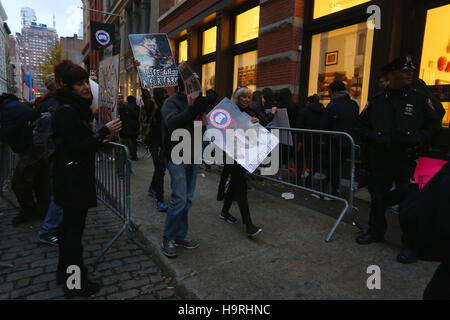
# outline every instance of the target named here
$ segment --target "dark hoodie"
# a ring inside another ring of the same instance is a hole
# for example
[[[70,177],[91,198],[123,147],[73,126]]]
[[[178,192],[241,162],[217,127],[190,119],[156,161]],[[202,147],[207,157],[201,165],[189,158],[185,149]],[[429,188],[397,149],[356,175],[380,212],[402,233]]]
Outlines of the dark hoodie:
[[[295,127],[303,129],[310,129],[321,130],[321,120],[325,109],[322,103],[309,103],[307,107],[300,111],[296,120]]]
[[[331,97],[331,101],[326,108],[321,122],[321,126],[323,130],[337,131],[341,132],[345,132],[353,136],[358,123],[359,117],[359,108],[358,103],[351,99],[347,91],[338,91],[333,93]]]

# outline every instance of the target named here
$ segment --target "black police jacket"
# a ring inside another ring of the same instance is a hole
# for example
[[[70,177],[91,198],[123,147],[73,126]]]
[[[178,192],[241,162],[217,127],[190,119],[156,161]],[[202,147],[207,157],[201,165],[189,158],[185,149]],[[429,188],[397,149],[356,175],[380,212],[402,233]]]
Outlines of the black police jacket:
[[[431,102],[429,98],[408,86],[402,89],[392,89],[388,87],[384,92],[370,99],[360,116],[360,133],[363,142],[367,143],[370,159],[378,159],[407,158],[416,157],[418,152],[429,145],[438,132],[441,126],[438,118]]]

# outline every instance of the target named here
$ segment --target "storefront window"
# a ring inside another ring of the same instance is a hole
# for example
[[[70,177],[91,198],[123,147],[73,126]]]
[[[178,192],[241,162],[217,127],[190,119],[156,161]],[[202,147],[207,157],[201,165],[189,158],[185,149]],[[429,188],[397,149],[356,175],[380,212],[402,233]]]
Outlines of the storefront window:
[[[437,86],[448,85],[450,86],[450,29],[442,27],[448,24],[448,18],[450,14],[450,5],[448,5],[428,10],[425,29],[419,77],[424,80],[427,85]],[[443,102],[444,107],[446,110],[442,125],[449,128],[450,114],[449,110],[450,106],[450,102]]]
[[[259,32],[259,26],[260,8],[261,7],[257,6],[243,13],[236,16],[235,29],[235,45],[253,39],[258,38]]]
[[[179,42],[178,47],[178,63],[180,63],[183,61],[187,61],[188,59],[188,41],[186,40]]]
[[[314,0],[314,9],[313,18],[315,19],[324,16],[350,8],[364,3],[369,2],[369,0]]]
[[[215,69],[216,65],[215,61],[210,63],[204,64],[202,66],[202,83],[201,83],[203,94],[206,94],[206,91],[210,89],[215,89]]]
[[[371,61],[373,42],[373,29],[368,29],[366,22],[315,35],[312,38],[311,58],[309,80],[308,95],[318,94],[323,104],[328,105],[330,98],[327,88],[328,85],[335,80],[343,81],[350,95],[360,106],[361,110],[367,102]]]
[[[206,55],[210,53],[212,53],[216,51],[217,30],[217,27],[213,27],[203,32],[202,41],[202,55]]]
[[[254,91],[256,90],[256,78],[257,56],[257,50],[249,52],[239,55],[235,56],[234,61],[234,71],[233,92],[238,86],[242,87],[245,86]]]
[[[128,77],[127,92],[127,96],[133,95],[132,94],[132,72],[129,72]]]

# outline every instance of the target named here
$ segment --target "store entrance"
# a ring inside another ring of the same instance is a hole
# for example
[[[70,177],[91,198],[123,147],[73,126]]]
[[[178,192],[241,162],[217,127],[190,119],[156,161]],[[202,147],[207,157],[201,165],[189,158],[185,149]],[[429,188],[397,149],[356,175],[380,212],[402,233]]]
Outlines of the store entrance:
[[[450,15],[450,4],[426,10],[426,19],[419,72],[419,76],[430,88],[435,95],[441,100],[446,111],[441,125],[445,128],[449,128],[450,116],[449,107],[450,109],[450,28],[448,28],[448,18]]]

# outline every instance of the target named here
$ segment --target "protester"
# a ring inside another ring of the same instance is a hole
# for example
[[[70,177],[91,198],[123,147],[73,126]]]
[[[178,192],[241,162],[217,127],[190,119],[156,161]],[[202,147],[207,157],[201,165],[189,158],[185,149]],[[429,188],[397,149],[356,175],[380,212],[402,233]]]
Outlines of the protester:
[[[139,114],[140,110],[136,103],[136,99],[132,96],[127,96],[127,103],[123,102],[119,104],[118,113],[122,122],[122,129],[120,133],[120,143],[125,145],[129,149],[130,155],[130,160],[137,160],[137,140],[139,132]]]
[[[68,60],[64,60],[55,67],[55,80],[58,87],[56,97],[62,106],[57,110],[54,120],[54,129],[55,139],[61,142],[57,144],[54,159],[54,191],[55,203],[63,207],[63,219],[60,227],[59,240],[59,256],[57,272],[57,284],[66,284],[68,266],[78,266],[81,272],[81,289],[70,289],[65,285],[64,292],[66,298],[77,296],[87,297],[99,291],[99,285],[89,280],[83,258],[82,236],[85,225],[88,209],[97,206],[95,179],[95,152],[101,147],[106,135],[118,133],[122,127],[120,119],[111,121],[94,133],[91,128],[90,123],[93,117],[90,107],[92,99],[89,83],[89,75],[84,69]]]
[[[165,100],[169,97],[166,88],[155,88],[153,92],[155,103],[150,116],[149,148],[149,149],[154,165],[154,171],[152,180],[148,190],[148,194],[153,197],[156,197],[157,202],[156,205],[157,210],[161,212],[165,212],[168,210],[168,206],[164,201],[164,176],[166,168],[166,161],[164,157],[163,151],[162,128],[161,110]]]
[[[298,150],[297,160],[299,158],[299,164],[297,168],[297,180],[305,179],[305,183],[309,184],[316,171],[320,168],[318,161],[319,160],[320,140],[317,134],[300,133],[297,139],[301,142],[301,146]],[[297,119],[294,126],[298,128],[305,129],[320,130],[322,117],[325,109],[318,95],[315,94],[306,98],[306,107],[299,111]],[[305,156],[305,163],[303,160]],[[307,168],[309,172],[306,171]]]
[[[368,147],[369,189],[371,196],[371,205],[368,232],[356,239],[357,243],[364,245],[376,242],[383,242],[387,226],[385,214],[387,203],[386,197],[394,181],[399,194],[400,212],[402,208],[402,203],[409,191],[410,180],[413,173],[418,152],[429,145],[439,130],[440,124],[436,114],[433,110],[431,101],[424,95],[411,88],[415,68],[412,63],[410,57],[401,57],[384,66],[383,71],[388,73],[389,85],[384,92],[370,99],[360,117],[361,123],[361,134]],[[410,263],[416,261],[415,257],[408,245],[407,239],[403,235],[402,239],[403,247],[396,259],[402,263]]]
[[[143,145],[148,149],[150,144],[150,134],[151,116],[153,111],[155,107],[149,89],[142,89],[142,95],[143,105],[140,111],[139,118],[140,130],[140,134]]]
[[[272,89],[268,88],[264,88],[262,91],[262,95],[263,95],[265,101],[264,105],[265,109],[271,109],[276,106],[275,101],[275,97],[273,92]]]
[[[450,216],[448,212],[450,204],[450,156],[447,163],[426,183],[423,189],[410,195],[404,202],[400,214],[400,225],[407,241],[408,245],[419,259],[427,261],[434,261],[440,263],[431,280],[428,284],[423,294],[423,300],[450,300]]]
[[[236,223],[237,219],[229,213],[233,201],[237,201],[240,211],[243,223],[246,225],[246,234],[251,237],[255,236],[261,232],[263,229],[253,224],[250,214],[247,196],[247,182],[245,177],[246,171],[242,166],[235,162],[232,164],[226,164],[224,169],[225,175],[231,175],[229,186],[224,199],[224,204],[220,213],[220,217],[226,221],[232,223]],[[242,87],[235,91],[232,100],[239,108],[241,112],[247,113],[250,116],[253,123],[260,122],[261,125],[266,125],[264,116],[250,108],[251,98],[251,90],[245,87]],[[221,179],[219,186],[219,190],[224,190],[224,184],[227,179]]]
[[[40,115],[29,106],[20,102],[16,96],[8,94],[2,94],[0,98],[1,120],[1,134],[2,140],[6,141],[14,153],[18,154],[17,164],[14,170],[11,185],[20,207],[19,213],[13,218],[12,223],[15,226],[37,217],[43,219],[49,207],[50,197],[50,181],[48,160],[43,158],[36,151],[33,145],[33,133],[32,124]]]
[[[289,88],[285,88],[281,89],[278,95],[277,103],[277,107],[279,108],[283,108],[287,109],[288,116],[291,129],[293,127],[294,127],[296,119],[297,119],[298,111],[298,105],[294,102],[292,98],[292,94]]]
[[[197,248],[199,245],[197,241],[187,238],[188,228],[188,212],[192,205],[192,199],[194,194],[197,174],[198,165],[194,164],[194,119],[199,115],[206,111],[207,107],[206,99],[200,96],[194,101],[193,105],[189,106],[183,81],[180,75],[178,77],[178,91],[172,96],[165,101],[161,110],[162,118],[162,128],[164,155],[168,161],[167,167],[171,178],[172,195],[166,217],[163,235],[162,248],[162,253],[171,258],[177,256],[176,250],[175,246],[182,246],[189,249]],[[188,162],[182,160],[180,164],[175,164],[171,156],[173,147],[178,143],[171,140],[172,132],[178,129],[183,129],[189,132],[191,139],[191,157]]]
[[[345,84],[340,81],[333,81],[328,87],[331,100],[324,112],[321,122],[321,126],[322,130],[345,132],[355,138],[356,133],[355,129],[358,125],[359,110],[359,106],[357,102],[351,99],[349,94],[346,90]],[[331,153],[324,158],[331,162],[331,173],[328,174],[327,180],[331,178],[331,194],[337,195],[340,184],[339,178],[342,167],[342,160],[348,158],[350,154],[350,142],[346,139],[335,137],[331,142]],[[323,151],[328,154],[330,148],[326,146]],[[330,168],[329,163],[325,163],[324,168]],[[342,143],[339,142],[342,139]]]
[[[38,238],[41,242],[53,245],[58,245],[59,241],[58,234],[60,225],[62,221],[63,211],[62,207],[55,204],[52,196],[45,218],[44,223],[38,234]],[[49,91],[36,108],[40,114],[54,110],[59,107],[59,103],[56,97],[56,91],[55,78],[54,74],[49,74],[45,79],[44,84]],[[50,160],[50,169],[52,166],[52,159],[48,159]],[[50,174],[52,174],[52,170],[49,170]]]

